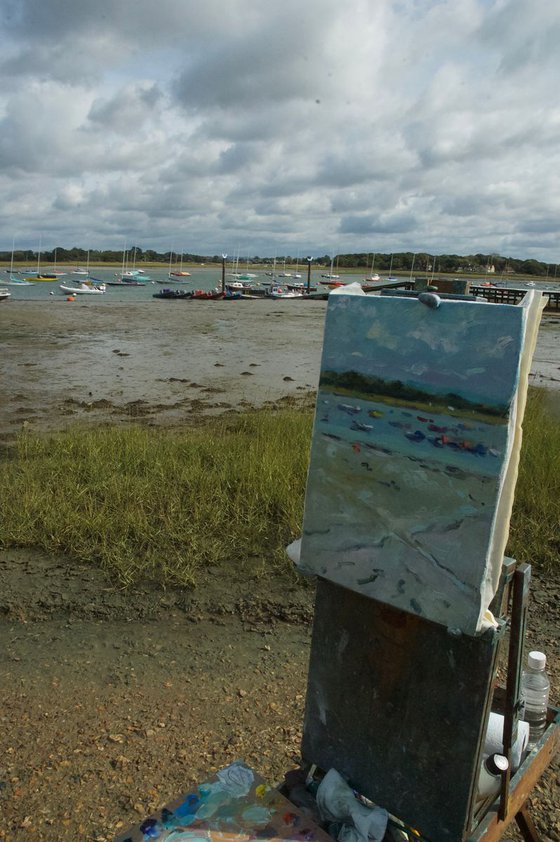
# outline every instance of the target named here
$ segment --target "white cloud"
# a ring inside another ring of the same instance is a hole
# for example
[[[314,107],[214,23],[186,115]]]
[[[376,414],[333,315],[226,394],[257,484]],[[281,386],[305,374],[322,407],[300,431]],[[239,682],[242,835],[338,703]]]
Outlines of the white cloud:
[[[4,196],[18,198],[0,211],[7,239],[15,228],[33,245],[46,213],[54,245],[67,245],[86,229],[103,246],[134,239],[146,247],[167,248],[170,239],[188,239],[193,250],[205,253],[245,236],[254,253],[348,251],[497,252],[557,262],[560,161],[560,107],[556,106],[557,64],[555,49],[560,33],[560,10],[555,3],[536,6],[528,0],[377,0],[348,0],[344,5],[332,0],[287,0],[258,4],[245,0],[91,0],[4,0],[0,29],[0,182]]]

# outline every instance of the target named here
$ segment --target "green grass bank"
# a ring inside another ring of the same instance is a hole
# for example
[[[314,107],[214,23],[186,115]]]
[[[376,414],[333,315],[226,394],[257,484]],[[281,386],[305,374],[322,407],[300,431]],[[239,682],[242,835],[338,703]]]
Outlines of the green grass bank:
[[[101,566],[125,585],[146,577],[170,584],[193,585],[202,567],[244,565],[253,573],[289,565],[284,550],[287,543],[300,534],[313,413],[291,408],[259,411],[207,420],[201,426],[185,429],[106,426],[85,429],[77,427],[55,434],[41,435],[25,430],[20,433],[15,447],[4,450],[0,474],[1,505],[0,542],[1,548],[32,548]],[[560,420],[549,408],[544,390],[531,390],[525,416],[523,448],[508,550],[510,556],[549,569],[558,564],[560,512]]]

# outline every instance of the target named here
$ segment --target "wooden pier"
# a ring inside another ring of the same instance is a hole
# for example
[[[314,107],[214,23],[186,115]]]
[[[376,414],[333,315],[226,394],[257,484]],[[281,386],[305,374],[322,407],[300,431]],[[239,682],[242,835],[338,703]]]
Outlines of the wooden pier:
[[[523,298],[529,290],[525,288],[498,287],[482,285],[471,285],[470,289],[470,293],[477,297],[482,297],[490,303],[508,304],[517,305]],[[544,290],[540,290],[548,299],[547,303],[545,307],[545,311],[560,312],[560,291]]]

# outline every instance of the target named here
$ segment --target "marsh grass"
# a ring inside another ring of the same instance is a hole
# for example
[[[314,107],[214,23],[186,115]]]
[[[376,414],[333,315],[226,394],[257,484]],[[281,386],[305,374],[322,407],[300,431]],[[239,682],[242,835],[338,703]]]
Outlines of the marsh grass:
[[[125,584],[144,577],[179,584],[193,584],[202,566],[252,563],[265,557],[268,564],[284,563],[284,545],[300,531],[311,428],[311,413],[290,409],[277,412],[269,410],[205,421],[204,425],[182,431],[141,427],[75,428],[49,436],[24,431],[18,436],[16,457],[5,461],[0,475],[0,494],[3,502],[0,529],[0,544],[4,547],[32,547],[103,566]]]
[[[557,414],[551,408],[550,393],[540,388],[531,388],[529,394],[523,425],[523,438],[517,486],[510,528],[510,536],[507,552],[513,558],[550,570],[559,565],[560,542],[560,422]]]
[[[0,547],[31,547],[102,566],[125,584],[145,577],[166,583],[194,584],[202,568],[236,565],[254,573],[290,565],[285,556],[285,544],[300,534],[312,422],[311,410],[287,409],[252,412],[205,421],[200,426],[183,430],[115,426],[75,428],[52,435],[38,435],[25,429],[19,436],[15,454],[6,454],[0,467]],[[525,416],[523,446],[508,548],[509,556],[549,569],[558,564],[560,513],[560,423],[548,407],[545,391],[531,390]]]

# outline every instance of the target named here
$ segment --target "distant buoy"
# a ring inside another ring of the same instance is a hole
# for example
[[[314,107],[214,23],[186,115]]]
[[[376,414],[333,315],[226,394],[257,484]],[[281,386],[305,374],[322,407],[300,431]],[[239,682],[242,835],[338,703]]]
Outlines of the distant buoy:
[[[72,302],[76,300],[74,296],[68,296],[66,299],[67,301]]]

